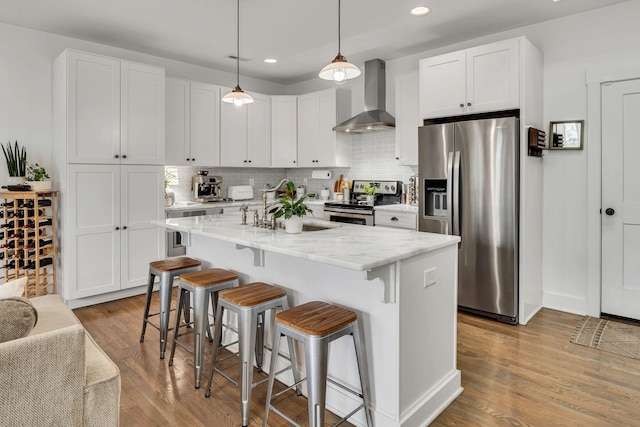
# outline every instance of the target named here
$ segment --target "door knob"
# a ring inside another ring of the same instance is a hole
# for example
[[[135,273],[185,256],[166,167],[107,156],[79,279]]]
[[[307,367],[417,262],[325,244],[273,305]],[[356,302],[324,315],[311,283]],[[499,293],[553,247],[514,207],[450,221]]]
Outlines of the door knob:
[[[615,210],[612,208],[607,208],[605,211],[606,214],[610,216],[614,215],[615,214]]]

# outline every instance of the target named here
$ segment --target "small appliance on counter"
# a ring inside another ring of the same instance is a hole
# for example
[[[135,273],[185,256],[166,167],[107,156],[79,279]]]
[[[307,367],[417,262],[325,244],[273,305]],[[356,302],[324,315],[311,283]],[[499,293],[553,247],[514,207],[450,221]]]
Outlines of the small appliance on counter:
[[[194,200],[200,202],[213,202],[226,201],[221,195],[221,191],[220,187],[223,181],[222,176],[208,176],[208,171],[198,171],[198,175],[192,176],[192,187]]]
[[[228,191],[227,198],[234,201],[247,200],[252,200],[254,197],[253,187],[250,185],[239,185],[235,186],[229,186]]]

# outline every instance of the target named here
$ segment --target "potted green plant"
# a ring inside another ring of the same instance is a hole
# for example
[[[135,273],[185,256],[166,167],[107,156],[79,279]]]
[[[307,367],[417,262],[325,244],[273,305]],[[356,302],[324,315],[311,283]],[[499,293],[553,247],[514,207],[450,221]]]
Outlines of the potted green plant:
[[[368,205],[374,205],[375,195],[376,191],[376,187],[373,187],[368,184],[365,184],[363,188],[364,193],[366,196],[366,201]]]
[[[40,166],[37,162],[33,164],[28,164],[25,178],[25,182],[30,185],[32,190],[36,191],[45,190],[51,190],[51,181],[48,179],[50,178],[44,167]]]
[[[9,177],[8,184],[19,184],[23,183],[26,172],[26,156],[27,156],[25,147],[20,148],[17,141],[12,145],[9,141],[7,145],[1,144],[2,149],[6,160]]]
[[[173,206],[175,202],[175,193],[169,189],[169,185],[174,185],[178,182],[177,169],[175,168],[166,168],[164,178],[165,203],[167,207]]]
[[[276,218],[284,217],[285,231],[291,234],[301,233],[303,224],[303,217],[308,213],[312,213],[312,209],[303,203],[306,197],[316,197],[313,193],[303,196],[297,199],[295,197],[295,185],[291,180],[287,184],[287,190],[279,196],[278,201],[269,212]]]

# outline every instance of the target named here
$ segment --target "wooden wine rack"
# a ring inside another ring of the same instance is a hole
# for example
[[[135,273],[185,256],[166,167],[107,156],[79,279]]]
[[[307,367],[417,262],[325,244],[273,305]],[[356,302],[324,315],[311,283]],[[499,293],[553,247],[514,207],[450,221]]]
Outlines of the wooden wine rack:
[[[26,298],[56,293],[56,261],[55,206],[56,191],[0,191],[0,198],[3,202],[0,208],[0,228],[2,248],[0,252],[2,256],[0,263],[4,272],[4,282],[22,277],[28,277],[24,295]],[[50,244],[41,244],[50,240]]]

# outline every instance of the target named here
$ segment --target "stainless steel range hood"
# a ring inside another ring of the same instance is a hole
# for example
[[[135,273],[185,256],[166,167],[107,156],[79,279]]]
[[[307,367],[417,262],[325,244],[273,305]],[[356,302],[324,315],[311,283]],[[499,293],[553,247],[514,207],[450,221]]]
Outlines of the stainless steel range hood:
[[[395,118],[385,111],[386,89],[386,81],[385,62],[379,59],[365,61],[365,70],[364,75],[365,83],[365,111],[335,126],[333,130],[340,132],[361,133],[379,130],[391,129],[395,128]]]

